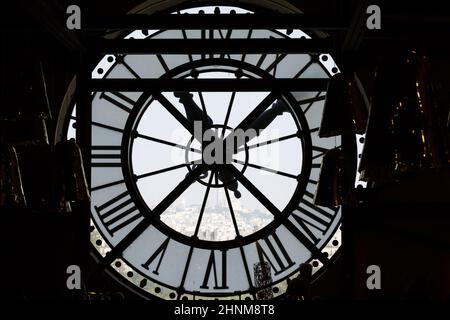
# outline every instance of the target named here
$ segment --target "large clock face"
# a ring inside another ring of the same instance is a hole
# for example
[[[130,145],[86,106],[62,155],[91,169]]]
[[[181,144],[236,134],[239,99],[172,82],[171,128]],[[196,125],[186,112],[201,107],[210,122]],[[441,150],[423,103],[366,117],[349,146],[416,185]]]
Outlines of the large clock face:
[[[340,137],[319,139],[318,132],[322,114],[325,92],[240,92],[238,87],[222,92],[95,92],[92,97],[92,133],[91,198],[92,224],[91,239],[98,261],[109,259],[108,273],[142,295],[171,299],[257,299],[262,291],[266,297],[275,297],[285,293],[288,279],[297,276],[300,263],[313,263],[315,275],[327,268],[340,244],[340,209],[314,206],[313,201],[323,155],[328,150],[340,146]],[[106,55],[92,72],[93,78],[315,78],[327,78],[338,71],[331,57],[327,53],[318,55],[304,54],[160,55]],[[299,30],[153,30],[135,31],[126,37],[146,41],[156,38],[255,38],[310,37]],[[224,150],[222,162],[205,161],[205,154],[216,155],[220,148],[213,148],[232,139],[239,129],[256,129],[249,137]],[[244,9],[232,7],[203,7],[180,11],[174,14],[195,13],[248,13]]]

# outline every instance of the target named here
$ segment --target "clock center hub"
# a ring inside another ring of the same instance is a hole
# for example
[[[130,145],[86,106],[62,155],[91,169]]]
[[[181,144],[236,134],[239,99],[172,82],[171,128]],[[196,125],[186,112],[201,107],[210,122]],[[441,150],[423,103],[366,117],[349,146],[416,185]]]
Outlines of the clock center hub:
[[[202,184],[214,188],[221,188],[226,187],[231,190],[235,191],[236,198],[241,195],[237,191],[237,178],[233,176],[229,170],[230,166],[236,166],[243,175],[247,167],[249,160],[249,154],[246,140],[239,136],[239,132],[228,126],[221,124],[214,124],[204,131],[197,128],[193,131],[196,132],[187,143],[185,150],[185,161],[190,164],[186,168],[191,171],[200,164],[206,164],[207,170],[198,177],[197,181]],[[195,153],[191,153],[194,141],[199,142],[202,148]],[[215,178],[209,184],[210,174],[215,174]],[[202,158],[198,159],[199,151]],[[201,136],[198,132],[202,132]]]

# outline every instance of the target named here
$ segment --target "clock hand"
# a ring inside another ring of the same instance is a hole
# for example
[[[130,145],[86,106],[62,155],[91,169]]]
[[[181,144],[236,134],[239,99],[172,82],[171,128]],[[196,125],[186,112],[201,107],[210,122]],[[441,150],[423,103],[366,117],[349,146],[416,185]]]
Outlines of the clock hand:
[[[278,99],[271,107],[272,108],[266,110],[248,125],[249,129],[253,129],[249,138],[248,142],[259,135],[263,129],[267,128],[275,119],[277,117],[288,111],[283,101]],[[188,120],[192,122],[197,121],[201,121],[205,124],[205,118],[208,119],[206,123],[208,127],[212,126],[213,122],[211,118],[205,114],[197,105],[192,98],[192,94],[188,92],[175,92],[174,94],[184,106]],[[233,191],[236,198],[240,198],[241,194],[238,190],[238,181],[231,182],[234,178],[232,174],[228,170],[224,170],[223,174],[218,175],[219,179],[225,184],[229,190]],[[238,143],[234,147],[234,153],[245,143],[244,139],[238,139]],[[245,126],[243,124],[248,117],[241,123],[240,129],[245,130]],[[266,105],[267,101],[267,97],[258,107],[262,105]],[[201,141],[201,137],[194,137]],[[269,100],[273,96],[271,93]],[[226,143],[227,137],[223,143]],[[200,177],[204,179],[204,176]]]
[[[207,118],[206,127],[212,127],[213,123],[212,119],[207,115],[205,117],[205,113],[198,106],[193,99],[193,95],[188,92],[174,92],[175,97],[179,98],[180,103],[182,103],[184,107],[188,120],[192,122],[197,121],[202,121],[204,125]],[[233,191],[236,198],[240,198],[241,194],[238,190],[238,185],[237,181],[231,182],[234,178],[228,170],[224,170],[224,174],[219,174],[219,179],[225,184],[227,184],[227,188],[232,191]],[[200,175],[200,179],[204,178],[208,175],[204,173]],[[197,140],[202,141],[200,137],[195,137]]]
[[[245,131],[247,129],[254,129],[255,131],[251,137],[250,135],[250,140],[260,134],[262,130],[268,127],[275,119],[277,117],[288,111],[283,101],[278,99],[271,107],[272,108],[266,110],[248,125],[246,120],[250,119],[251,114],[241,122],[236,129],[241,129]],[[191,93],[180,91],[178,92],[174,92],[174,96],[177,97],[184,107],[188,120],[192,122],[201,121],[209,127],[213,126],[213,120],[202,111],[195,102]],[[255,110],[259,107],[267,105],[267,101],[273,97],[273,93],[271,93]],[[243,145],[235,146],[235,150],[239,147]]]
[[[232,181],[234,180],[234,176],[233,175],[226,167],[225,169],[218,172],[218,176],[221,181],[225,184],[227,189],[233,191],[234,195],[237,199],[241,197],[241,193],[237,190],[239,185],[237,181]]]
[[[285,112],[288,112],[287,108],[282,100],[277,100],[272,106],[271,108],[263,112],[256,120],[251,123],[250,128],[255,129],[258,136],[260,132],[257,132],[263,130],[267,128],[275,119],[277,117],[281,115]]]
[[[246,136],[248,139],[246,140],[242,139],[238,139],[236,145],[234,145],[234,152],[236,153],[238,149],[251,140],[260,135],[262,131],[268,127],[277,117],[282,115],[283,113],[288,112],[287,108],[282,100],[277,100],[270,108],[265,111],[257,118],[250,124],[248,129],[254,129],[248,131]]]
[[[283,101],[278,99],[272,106],[271,108],[266,110],[253,121],[251,123],[248,127],[255,130],[250,131],[251,135],[247,135],[249,139],[246,141],[243,139],[238,139],[237,143],[233,146],[235,154],[241,146],[247,142],[251,140],[260,134],[262,130],[266,128],[274,121],[276,117],[282,115],[283,113],[288,111]],[[225,169],[223,172],[223,177],[220,173],[218,178],[226,184],[233,180],[235,178],[229,170]],[[236,198],[240,198],[241,194],[237,189],[238,187],[238,183],[235,179],[235,181],[231,183],[226,187],[230,190],[233,191]],[[228,136],[225,140],[230,138]]]
[[[197,105],[193,99],[193,95],[188,92],[181,91],[177,92],[173,92],[175,97],[179,98],[179,102],[183,104],[188,120],[193,123],[196,121],[202,121],[205,126],[210,128],[213,124],[213,120]]]
[[[225,145],[230,139],[234,140],[237,135],[236,133],[242,130],[249,139],[246,141],[243,139],[236,139],[239,141],[232,144],[234,153],[236,153],[241,146],[261,133],[261,131],[269,126],[277,116],[281,115],[285,112],[287,112],[287,108],[282,100],[276,100],[276,93],[272,92],[237,126],[234,131],[227,136],[224,141]],[[254,129],[249,132],[248,129]]]

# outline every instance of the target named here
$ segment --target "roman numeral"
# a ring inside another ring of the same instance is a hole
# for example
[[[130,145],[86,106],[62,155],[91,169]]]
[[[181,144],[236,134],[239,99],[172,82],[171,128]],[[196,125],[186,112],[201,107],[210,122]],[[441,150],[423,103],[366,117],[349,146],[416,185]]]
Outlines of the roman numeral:
[[[105,146],[92,146],[91,161],[91,167],[121,167],[121,146],[109,146],[103,145]]]
[[[313,202],[314,198],[314,194],[308,191],[305,191],[303,199],[299,202],[302,204],[302,203],[309,207],[313,208],[314,209],[318,212],[322,214],[328,218],[331,219],[333,218],[338,209],[334,210],[328,209],[328,211],[320,207],[314,205]]]
[[[159,256],[159,259],[157,263],[156,268],[152,272],[157,275],[159,275],[159,270],[161,263],[163,259],[170,240],[170,238],[167,238],[158,248],[142,266],[144,268],[148,270],[153,261]]]
[[[292,217],[302,229],[297,231],[301,232],[309,238],[316,246],[321,239],[321,238],[315,235],[317,233],[324,234],[330,226],[336,213],[336,210],[332,213],[315,205],[310,201],[304,198],[300,202],[300,206],[293,212]],[[306,190],[305,196],[313,200],[313,194],[307,191]]]
[[[258,254],[259,259],[262,264],[266,260],[271,266],[274,272],[274,275],[277,275],[285,271],[291,267],[295,265],[286,250],[276,233],[273,233],[272,235],[265,238],[264,241],[267,246],[269,250],[270,254],[264,250],[260,243],[256,241],[256,247]],[[273,240],[269,239],[272,238]],[[271,255],[273,258],[272,260]]]
[[[122,180],[118,180],[108,183],[94,187],[91,187],[91,192],[97,191],[103,189],[118,185],[119,184],[121,184],[125,182],[124,179],[120,179]]]
[[[186,261],[184,270],[182,276],[181,282],[179,288],[179,289],[183,290],[184,288],[184,286],[187,275],[189,269],[190,263],[192,256],[194,248],[194,247],[191,246],[189,250],[189,252]]]
[[[100,95],[100,99],[104,99],[124,111],[128,113],[132,110],[129,110],[134,106],[135,102],[134,100],[123,94],[119,92],[107,92],[109,93],[102,92]]]
[[[222,30],[219,30],[220,37],[223,39],[230,39],[231,37],[232,31],[233,31],[232,29],[228,29],[225,35],[225,38],[223,35]],[[225,57],[225,54],[221,54],[220,58],[224,59],[223,58]],[[231,56],[228,54],[226,54],[226,56],[229,58],[227,59],[231,59]]]
[[[142,216],[135,206],[128,192],[126,191],[99,206],[94,206],[95,209],[103,223],[110,233],[112,235],[130,224]],[[131,204],[133,205],[127,209],[124,208]]]
[[[243,247],[239,247],[241,255],[242,261],[244,265],[245,272],[249,287],[251,288],[249,289],[253,289],[254,286],[253,285],[249,269],[247,260]]]
[[[212,249],[210,255],[206,269],[205,274],[202,285],[201,284],[200,288],[205,289],[209,289],[209,280],[211,276],[211,273],[213,273],[214,285],[213,289],[228,289],[227,280],[227,250],[221,250],[221,282],[219,286],[219,284],[216,264],[215,251]]]

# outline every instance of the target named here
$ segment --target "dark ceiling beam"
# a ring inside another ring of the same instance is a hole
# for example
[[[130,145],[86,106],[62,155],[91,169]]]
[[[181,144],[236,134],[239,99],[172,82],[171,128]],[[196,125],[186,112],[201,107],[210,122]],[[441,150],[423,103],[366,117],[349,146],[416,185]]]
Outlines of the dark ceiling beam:
[[[450,47],[442,44],[444,40],[450,38],[450,14],[443,12],[430,14],[426,12],[422,14],[416,13],[410,13],[403,15],[384,13],[382,11],[381,24],[381,30],[367,31],[359,49],[358,54],[368,58],[394,54],[403,52],[408,49],[415,49],[428,54],[432,54],[438,56],[447,56],[450,52]]]
[[[218,54],[247,53],[278,53],[326,53],[331,51],[333,47],[332,43],[330,39],[231,39],[154,39],[143,40],[129,39],[124,40],[120,39],[93,39],[87,46],[92,50],[103,53],[119,53],[136,54],[140,53],[153,54],[163,53],[168,54],[199,54],[214,53]]]
[[[21,3],[23,8],[33,20],[45,30],[55,37],[58,42],[70,51],[84,52],[85,48],[75,32],[68,30],[66,26],[60,21],[64,21],[65,13],[60,13],[47,1],[28,1],[25,3]]]
[[[342,41],[341,52],[342,58],[341,65],[344,69],[353,59],[354,54],[358,51],[367,29],[366,25],[367,15],[366,10],[368,6],[368,0],[361,0],[356,2],[352,7],[351,5],[352,10],[351,19],[349,27],[344,33],[341,37]]]
[[[426,37],[420,38],[412,38],[408,36],[398,36],[396,37],[366,37],[363,41],[358,52],[358,56],[355,57],[355,61],[360,60],[360,64],[366,62],[371,59],[376,62],[373,58],[405,53],[405,50],[411,49],[412,50],[416,50],[425,54],[429,54],[436,56],[448,57],[450,54],[450,47],[445,45],[440,47],[436,44],[443,39],[427,39]]]
[[[142,92],[147,91],[162,92],[166,91],[170,92],[175,91],[190,91],[194,92],[199,91],[222,92],[227,91],[320,91],[325,91],[328,83],[328,79],[92,79],[89,84],[91,91],[119,91]]]
[[[131,14],[113,17],[100,17],[90,18],[82,25],[82,29],[90,31],[101,30],[128,30],[151,29],[259,29],[288,29],[317,30],[337,30],[344,29],[348,26],[339,22],[335,16],[329,15],[282,14],[272,13],[274,14],[229,14],[225,15],[205,14],[194,14],[154,15],[150,16],[141,14]]]
[[[446,27],[448,28],[450,25],[450,14],[445,12],[441,13],[433,14],[426,13],[416,14],[408,14],[400,15],[386,14],[382,15],[382,29],[393,30],[400,30],[419,31],[424,30],[428,32],[432,31],[436,31],[437,28]]]

